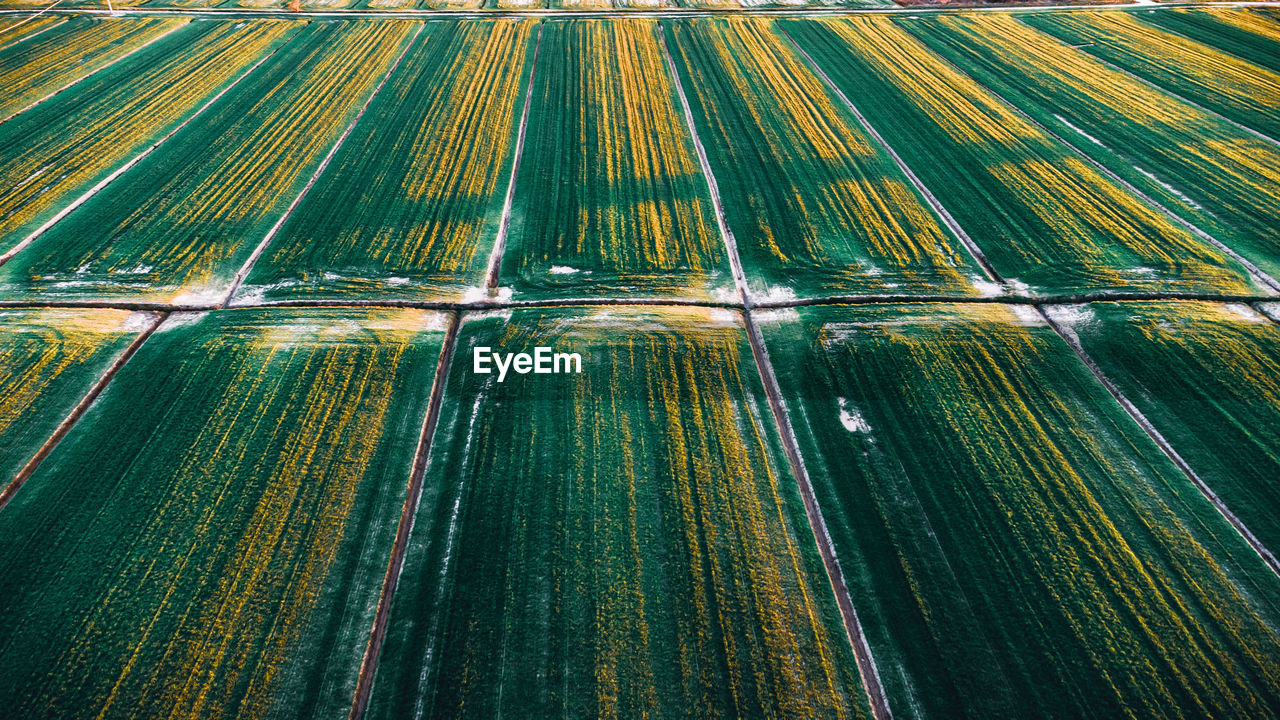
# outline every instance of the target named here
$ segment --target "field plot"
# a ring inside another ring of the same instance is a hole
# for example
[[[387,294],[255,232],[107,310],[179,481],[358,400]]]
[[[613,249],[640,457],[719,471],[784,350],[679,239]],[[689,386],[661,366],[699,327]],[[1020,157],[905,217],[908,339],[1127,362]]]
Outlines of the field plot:
[[[1181,35],[1229,53],[1274,72],[1280,72],[1280,24],[1256,13],[1243,9],[1221,8],[1185,9],[1179,8],[1157,12],[1148,12],[1137,16],[1143,22]]]
[[[855,17],[842,20],[801,20],[782,23],[885,138],[980,247],[994,268],[1013,285],[1037,295],[1105,290],[1122,291],[1247,292],[1252,286],[1242,267],[1139,200],[1015,112],[968,77],[947,65],[888,17]]]
[[[761,323],[823,512],[895,716],[946,718],[1145,717],[1263,718],[1280,716],[1280,637],[1276,632],[1280,581],[1107,393],[1072,352],[1029,306],[971,305],[824,307],[766,314]]]
[[[460,21],[429,25],[399,66],[319,180],[274,239],[242,287],[236,301],[302,297],[460,299],[468,287],[482,287],[508,184],[520,114],[524,102],[537,28],[537,22],[498,20],[490,22]]]
[[[530,116],[500,280],[519,297],[572,297],[612,295],[701,297],[732,294],[733,283],[710,198],[659,41],[657,21],[641,19],[555,21],[544,25]]]
[[[0,254],[9,250],[81,194],[175,127],[301,25],[277,21],[195,21],[120,62],[0,126]]]
[[[47,15],[40,17],[13,17],[0,19],[0,51],[13,44],[67,22],[68,18]]]
[[[986,13],[981,16],[951,16],[901,21],[901,25],[963,70],[1146,193],[1273,275],[1280,274],[1280,148],[1239,128],[1100,63],[1090,56],[1009,16]]]
[[[1055,308],[1053,315],[1074,331],[1090,355],[1224,502],[1269,549],[1280,548],[1280,417],[1280,328],[1248,307],[1210,303],[1109,303]]]
[[[56,310],[0,310],[0,492],[4,489],[132,340],[151,320],[151,316],[118,310]]]
[[[1280,75],[1225,53],[1174,34],[1143,25],[1132,14],[1120,12],[1029,14],[1021,17],[1027,24],[1072,45],[1080,46],[1083,51],[1137,76],[1167,91],[1272,137],[1280,137]]]
[[[849,644],[807,524],[797,486],[784,459],[738,315],[722,310],[573,309],[470,315],[461,333],[370,705],[370,718],[439,717],[864,717],[867,707]],[[473,349],[479,345],[514,352],[545,346],[582,355],[581,374],[496,376],[472,373]]]
[[[698,131],[719,186],[726,215],[753,292],[765,297],[885,293],[978,294],[965,276],[982,278],[980,270],[945,230],[885,152],[874,145],[849,112],[799,60],[767,19],[717,20],[668,21],[669,47],[687,93]]]
[[[216,302],[228,292],[235,273],[282,214],[420,25],[409,20],[318,22],[307,25],[258,70],[129,172],[127,181],[113,182],[0,268],[0,295],[11,297],[118,298],[178,303]]]
[[[6,119],[33,103],[115,60],[142,45],[185,24],[187,19],[130,18],[126,19],[107,19],[77,16],[70,21],[8,48],[0,56],[0,86],[6,89],[0,99],[0,120]]]
[[[345,718],[376,606],[442,339],[442,318],[422,311],[235,311],[172,316],[119,372],[95,404],[0,514],[0,700],[8,713],[30,717]]]

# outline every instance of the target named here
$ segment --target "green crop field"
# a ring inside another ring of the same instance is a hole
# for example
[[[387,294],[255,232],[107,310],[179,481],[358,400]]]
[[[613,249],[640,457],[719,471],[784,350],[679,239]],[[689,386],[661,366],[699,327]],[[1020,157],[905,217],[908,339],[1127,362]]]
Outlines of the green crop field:
[[[241,298],[347,297],[351,298],[392,297],[458,299],[470,288],[483,286],[489,253],[498,229],[537,31],[535,21],[453,22],[428,25],[317,184],[287,222],[242,287]]]
[[[1107,393],[1030,306],[936,305],[777,310],[761,321],[825,517],[892,704],[923,717],[1218,717],[1275,717],[1280,711],[1280,642],[1276,577]]]
[[[152,335],[84,417],[0,514],[0,701],[7,713],[31,717],[333,718],[346,715],[408,479],[442,336],[443,318],[420,310],[233,310],[212,314],[173,315]]]
[[[144,315],[120,310],[89,310],[51,309],[47,310],[0,310],[0,499],[8,494],[6,486],[30,460],[95,382],[151,319]]]
[[[865,717],[866,702],[790,469],[778,463],[778,440],[740,321],[732,311],[691,309],[585,309],[468,315],[445,393],[444,405],[370,707],[370,717],[636,717],[640,715],[714,717]],[[471,373],[474,347],[530,352],[539,345],[582,355],[582,374],[545,376]]]
[[[1280,12],[1274,7],[1206,1],[974,9],[922,0],[0,0],[0,717],[76,720],[583,718],[1280,720]]]
[[[967,278],[981,275],[954,237],[948,234],[892,161],[858,125],[854,117],[790,49],[787,40],[764,19],[741,22],[721,20],[672,21],[666,25],[668,43],[682,82],[689,87],[689,99],[699,134],[704,140],[714,175],[721,180],[726,214],[754,292],[765,297],[885,293],[978,294]]]
[[[1064,307],[1058,310],[1090,355],[1135,403],[1219,497],[1268,548],[1280,548],[1280,489],[1274,480],[1280,476],[1280,328],[1247,306],[1200,303],[1111,303]]]
[[[832,77],[926,184],[980,247],[1000,276],[1036,295],[1074,293],[1104,288],[1137,291],[1201,290],[1208,292],[1248,292],[1250,283],[1238,265],[1117,185],[968,77],[938,58],[894,21],[868,15],[854,19],[785,21],[783,25]]]

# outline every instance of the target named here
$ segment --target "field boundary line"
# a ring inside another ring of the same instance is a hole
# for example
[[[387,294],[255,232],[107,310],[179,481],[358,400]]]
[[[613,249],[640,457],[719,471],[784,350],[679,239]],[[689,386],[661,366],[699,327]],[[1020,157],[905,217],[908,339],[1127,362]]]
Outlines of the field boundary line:
[[[162,137],[111,173],[65,207],[13,247],[0,255],[0,266],[5,264],[56,224],[153,152],[160,146],[196,119],[227,93],[237,86],[241,81],[273,56],[282,47],[290,40],[284,40],[274,49],[243,72],[224,88],[197,109],[188,117]]]
[[[1066,147],[1080,158],[1143,202],[1192,234],[1216,248],[1240,264],[1253,275],[1255,282],[1280,294],[1280,282],[1226,244],[1173,211],[1120,176],[1094,157],[1032,117],[1020,107],[986,84],[981,82],[929,47],[930,54],[955,72],[969,79],[1013,111],[1024,120]],[[904,28],[902,29],[924,45],[918,36]],[[1098,143],[1109,151],[1121,156],[1108,146]]]
[[[71,81],[0,120],[1,124],[31,110],[46,101],[68,90],[86,80],[137,54],[145,49],[189,25],[193,20],[187,19],[184,23],[180,24],[169,30],[160,34],[99,67]]]
[[[0,492],[0,511],[4,510],[8,503],[65,436],[93,404],[122,367],[127,363],[170,313],[165,312],[153,315],[151,323],[139,333],[111,364],[46,440],[31,459],[22,467],[16,475]]]
[[[512,167],[498,228],[487,265],[485,280],[485,288],[491,296],[496,290],[510,222],[520,163],[522,157],[530,109],[541,40],[545,23],[540,20],[536,39],[516,141],[513,151]]]
[[[23,35],[0,47],[0,52],[6,51],[11,47],[20,43],[27,41],[56,28],[60,27],[70,21],[70,18],[64,18],[59,22],[31,33]],[[29,18],[20,22],[7,30],[10,31],[28,22],[46,11],[42,10]]]
[[[1062,11],[1095,10],[1222,8],[1274,7],[1274,0],[1234,0],[1230,2],[1172,2],[1153,5],[1140,2],[1129,2],[1088,5],[987,5],[968,7],[841,7],[755,7],[682,9],[678,8],[583,10],[567,10],[547,8],[518,10],[478,9],[456,10],[302,10],[294,13],[276,9],[230,8],[133,7],[116,9],[114,16],[137,15],[172,15],[299,18],[432,18],[491,19],[516,17],[550,19],[578,19],[630,17],[652,18],[738,17],[743,16],[808,17],[875,14],[896,15],[955,13],[1050,13]],[[86,7],[82,8],[59,8],[51,12],[62,14],[112,14],[107,10]],[[0,9],[0,15],[30,13],[30,9]]]
[[[1184,103],[1219,120],[1227,123],[1268,143],[1280,147],[1280,141],[1185,96],[1178,92],[1161,86],[1143,77],[1104,58],[1087,51],[1084,46],[1075,46],[1045,31],[1030,25],[1015,16],[1014,20],[1029,30],[1045,35],[1086,55],[1114,72],[1121,74],[1150,89]],[[1177,33],[1171,34],[1220,53],[1241,62],[1263,70],[1267,69],[1203,42],[1192,40]],[[1161,27],[1147,26],[1157,31],[1164,31]]]
[[[701,141],[694,120],[690,104],[666,40],[667,28],[664,24],[658,24],[658,39],[676,91],[682,106],[683,114],[703,175],[707,183],[710,197],[718,228],[725,246],[732,274],[744,307],[750,309],[752,301],[749,288],[741,262],[735,237],[727,221],[719,189],[719,185],[710,165],[704,146]]]
[[[407,493],[398,525],[368,642],[362,659],[348,720],[363,720],[369,699],[388,625],[391,607],[403,566],[408,541],[414,522],[429,461],[434,433],[438,423],[443,396],[463,320],[461,312],[455,312],[450,320],[433,379],[429,402],[411,467]]]
[[[427,26],[424,22],[407,42],[405,46],[351,121],[337,139],[302,189],[254,249],[250,256],[237,272],[227,293],[219,305],[219,309],[227,307],[233,297],[262,254],[307,195],[327,168],[332,159],[340,149],[408,52],[414,45]]]
[[[1280,564],[1274,556],[1173,447],[1145,416],[1106,375],[1086,351],[1073,330],[1058,323],[1053,317],[1052,308],[1061,306],[1036,307],[1039,313],[1049,325],[1065,342],[1111,395],[1159,448],[1184,474],[1259,556],[1274,573],[1280,576]]]
[[[695,125],[690,105],[666,40],[667,27],[659,25],[659,38],[704,175],[707,181],[718,224],[742,302],[741,312],[747,337],[785,453],[800,492],[807,520],[821,559],[849,641],[874,720],[892,720],[892,716],[874,658],[853,604],[827,527],[811,483],[765,343],[751,315],[752,307],[751,298],[734,237],[725,217],[717,183]]]
[[[886,152],[936,214],[975,260],[989,279],[1001,285],[1007,295],[1018,296],[994,267],[974,240],[940,201],[861,112],[851,100],[833,81],[823,69],[781,24],[775,22],[774,26],[807,63],[809,67],[851,112],[862,127]]]

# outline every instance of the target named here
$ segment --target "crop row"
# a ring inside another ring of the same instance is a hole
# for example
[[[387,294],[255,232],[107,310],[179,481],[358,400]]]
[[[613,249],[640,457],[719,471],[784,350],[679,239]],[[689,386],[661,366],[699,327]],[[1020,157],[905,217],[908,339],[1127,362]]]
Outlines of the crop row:
[[[664,296],[707,300],[735,297],[710,179],[754,296],[770,299],[866,294],[963,296],[999,292],[993,278],[1018,292],[1052,296],[1099,291],[1250,294],[1261,288],[1245,263],[1280,272],[1280,149],[1259,134],[1280,76],[1123,12],[954,15],[915,19],[874,16],[772,22],[764,19],[497,21],[348,21],[68,20],[0,52],[0,68],[115,62],[0,125],[0,245],[15,255],[0,268],[0,294],[7,298],[124,299],[211,305],[226,297],[244,269],[252,270],[234,301],[362,297],[455,300],[489,291],[515,298]],[[28,244],[31,236],[91,188],[161,139],[155,150]],[[1190,63],[1215,68],[1207,81],[1178,68]],[[133,38],[105,50],[111,31]],[[1036,27],[1091,46],[1080,50]]]

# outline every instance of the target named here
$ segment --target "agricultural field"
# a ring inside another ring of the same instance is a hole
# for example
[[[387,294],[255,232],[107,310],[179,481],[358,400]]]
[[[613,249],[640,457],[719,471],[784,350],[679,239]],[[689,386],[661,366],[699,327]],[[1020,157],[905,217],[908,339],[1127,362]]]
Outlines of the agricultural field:
[[[6,89],[0,99],[0,119],[6,120],[25,108],[54,93],[58,92],[137,49],[174,31],[186,23],[186,19],[152,18],[123,20],[77,17],[6,47],[0,57],[0,86]]]
[[[149,315],[122,310],[100,309],[0,309],[0,487],[0,508],[12,493],[9,485],[89,390],[139,333],[155,320]]]
[[[1032,14],[1024,17],[1027,24],[1074,46],[1114,67],[1143,79],[1171,93],[1273,138],[1280,137],[1280,116],[1275,112],[1280,103],[1280,75],[1230,55],[1171,33],[1144,25],[1132,14],[1119,12]]]
[[[790,49],[787,41],[767,19],[740,21],[715,20],[670,21],[666,26],[668,45],[715,175],[720,181],[726,216],[754,293],[763,297],[880,294],[979,294],[969,280],[982,274],[882,149],[859,127],[855,118]]]
[[[130,182],[110,184],[0,267],[0,297],[125,298],[182,304],[213,303],[229,294],[236,274],[306,182],[421,25],[412,21],[313,22],[302,28],[265,65],[130,171]]]
[[[370,704],[370,718],[435,717],[636,717],[647,711],[661,717],[866,717],[867,706],[847,638],[806,521],[797,486],[780,454],[777,436],[738,314],[706,309],[571,308],[468,315],[462,328]],[[537,345],[580,354],[582,374],[542,376],[471,373],[474,347],[532,352]]]
[[[630,295],[700,298],[733,297],[733,282],[705,177],[702,173],[665,57],[658,22],[644,19],[562,21],[543,25],[526,139],[521,158],[499,283],[516,298],[583,297]]]
[[[54,16],[28,17],[15,16],[8,18],[0,18],[0,50],[4,50],[17,43],[68,22],[67,18]]]
[[[1136,405],[1199,475],[1268,549],[1280,548],[1280,489],[1273,480],[1280,475],[1280,327],[1246,305],[1165,302],[1161,303],[1104,303],[1056,308],[1050,312],[1074,333],[1090,356]]]
[[[469,289],[483,287],[490,253],[499,227],[538,29],[534,20],[486,22],[457,21],[428,25],[311,191],[291,215],[242,286],[236,301],[283,298],[366,298],[389,297],[457,300]]]
[[[0,125],[0,259],[79,196],[167,134],[299,28],[294,24],[269,20],[240,21],[194,21],[36,107]]]
[[[443,334],[444,318],[426,311],[290,310],[172,314],[122,369],[94,405],[0,513],[0,696],[7,713],[31,717],[325,717],[346,716],[401,508]]]
[[[1098,290],[1155,291],[1246,292],[1256,289],[1242,267],[1118,185],[967,76],[937,57],[892,19],[860,15],[849,19],[785,21],[781,24],[858,107],[979,246],[992,267],[1011,288],[1033,295],[1072,294]]]
[[[899,25],[956,66],[1010,102],[1153,199],[1274,276],[1280,273],[1280,147],[1228,121],[1180,100],[1132,76],[1118,72],[1089,55],[1010,16],[989,14],[979,17],[953,15],[901,21]]]
[[[1276,577],[1177,468],[1150,441],[1032,307],[938,304],[927,306],[818,307],[761,314],[759,319],[826,522],[893,709],[919,717],[1274,717],[1280,714],[1280,648]]]
[[[1209,9],[1178,9],[1170,11],[1141,13],[1137,16],[1143,23],[1187,38],[1230,54],[1273,72],[1280,72],[1280,24],[1248,9],[1213,8]]]

